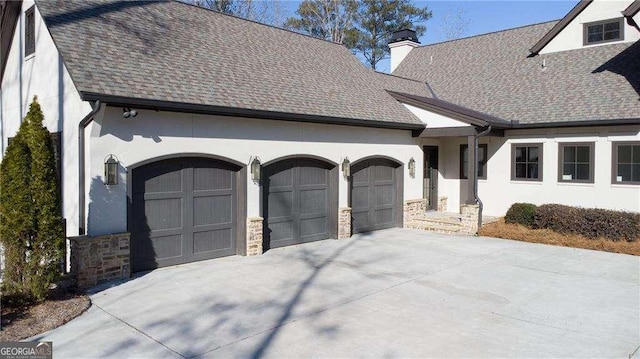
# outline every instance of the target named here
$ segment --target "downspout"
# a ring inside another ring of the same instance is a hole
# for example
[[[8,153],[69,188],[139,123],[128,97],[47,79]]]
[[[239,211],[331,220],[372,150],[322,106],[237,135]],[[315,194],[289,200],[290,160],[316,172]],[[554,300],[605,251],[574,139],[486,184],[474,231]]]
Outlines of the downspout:
[[[79,187],[79,220],[78,227],[79,225],[78,235],[85,235],[85,169],[85,129],[94,119],[95,116],[104,105],[98,100],[93,103],[92,110],[79,122],[78,129],[78,146],[79,150],[78,161]]]
[[[478,232],[482,225],[482,221],[483,203],[479,197],[478,192],[478,171],[476,170],[474,174],[473,186],[474,200],[478,204],[479,208],[478,217]],[[487,135],[491,130],[493,126],[489,125],[486,130],[479,133],[474,136],[474,162],[477,167],[478,159],[478,138]],[[484,157],[488,157],[488,153],[486,153]]]

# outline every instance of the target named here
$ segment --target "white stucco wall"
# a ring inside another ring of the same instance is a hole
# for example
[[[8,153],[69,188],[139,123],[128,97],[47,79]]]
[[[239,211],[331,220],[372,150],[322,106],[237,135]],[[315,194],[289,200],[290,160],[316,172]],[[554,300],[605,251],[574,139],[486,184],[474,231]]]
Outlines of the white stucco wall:
[[[240,162],[248,165],[253,156],[258,156],[263,163],[294,154],[313,155],[325,158],[338,164],[347,156],[352,164],[359,159],[375,155],[389,156],[396,159],[404,164],[404,200],[422,198],[422,152],[417,139],[411,137],[410,131],[376,129],[372,128],[237,118],[149,111],[141,110],[136,118],[123,119],[121,108],[107,107],[103,117],[99,116],[90,127],[89,161],[91,165],[87,173],[87,192],[88,233],[94,235],[124,231],[127,227],[126,206],[126,169],[140,162],[161,156],[182,153],[195,153],[212,154]],[[102,181],[104,160],[110,154],[115,154],[122,164],[119,185],[106,187]],[[250,179],[250,171],[247,171],[247,211],[249,216],[260,216],[260,187]],[[339,207],[348,206],[347,194],[348,183],[341,174],[339,182]],[[416,161],[416,175],[414,179],[409,176],[406,164],[412,156]]]
[[[31,0],[27,0],[23,2],[21,15],[13,38],[1,87],[1,119],[2,147],[0,154],[1,160],[7,145],[7,139],[14,136],[20,126],[21,120],[26,114],[33,97],[37,96],[44,115],[44,123],[50,132],[62,132],[62,151],[63,205],[63,215],[67,221],[67,236],[77,235],[78,225],[77,197],[78,185],[78,163],[77,130],[79,121],[92,109],[89,104],[81,100],[68,72],[37,9],[35,13],[36,48],[35,54],[24,58],[24,13],[35,3]]]
[[[584,36],[584,24],[604,20],[622,18],[621,12],[627,8],[632,2],[632,0],[619,1],[613,0],[595,0],[574,19],[552,40],[540,51],[540,54],[583,48]],[[640,32],[624,20],[624,39],[621,41],[598,44],[587,46],[605,46],[609,44],[628,42],[634,42],[640,39]]]
[[[402,104],[425,124],[427,128],[438,128],[461,127],[472,127],[469,124],[435,113],[407,104]]]
[[[527,202],[536,204],[555,203],[593,208],[602,208],[640,212],[640,185],[630,185],[611,184],[612,158],[612,142],[617,141],[640,141],[640,125],[635,126],[624,126],[527,130],[510,130],[505,132],[505,137],[484,137],[478,142],[488,144],[489,159],[487,166],[487,180],[479,180],[479,195],[485,206],[484,214],[500,216],[505,214],[508,208],[515,202]],[[457,213],[460,204],[466,199],[467,189],[467,180],[459,180],[460,152],[460,144],[466,144],[466,138],[440,138],[440,171],[439,196],[448,196],[448,211]],[[558,183],[558,149],[561,142],[595,142],[595,171],[593,184],[577,183]],[[511,181],[511,143],[543,143],[543,182]]]

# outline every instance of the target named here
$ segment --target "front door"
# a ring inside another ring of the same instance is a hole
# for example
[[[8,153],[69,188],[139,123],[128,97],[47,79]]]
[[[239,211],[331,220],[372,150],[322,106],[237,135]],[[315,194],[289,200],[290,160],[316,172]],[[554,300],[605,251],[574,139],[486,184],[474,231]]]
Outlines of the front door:
[[[424,158],[423,189],[423,195],[426,200],[427,198],[427,209],[437,211],[438,207],[438,193],[437,189],[438,175],[438,146],[423,146]]]

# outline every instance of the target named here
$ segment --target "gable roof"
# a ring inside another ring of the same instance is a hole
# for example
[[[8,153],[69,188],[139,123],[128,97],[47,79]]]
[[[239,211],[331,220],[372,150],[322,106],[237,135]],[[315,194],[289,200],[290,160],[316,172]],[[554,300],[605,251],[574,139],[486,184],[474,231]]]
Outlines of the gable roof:
[[[9,51],[10,50],[16,27],[20,14],[22,6],[22,1],[2,1],[0,4],[0,82],[2,81],[8,59]]]
[[[454,104],[440,99],[414,95],[392,91],[388,91],[392,96],[403,103],[436,113],[475,126],[486,126],[490,125],[498,129],[510,128],[512,123],[490,115]]]
[[[594,1],[592,0],[582,0],[572,8],[572,10],[554,25],[529,51],[534,55],[536,55],[552,40],[574,19],[587,7]]]
[[[353,124],[381,127],[416,129],[425,127],[416,117],[385,92],[384,83],[375,72],[367,68],[344,46],[175,1],[131,1],[69,0],[59,2],[37,0],[37,6],[83,100],[102,99],[112,104],[137,103],[147,107],[206,113],[235,114],[266,118]]]
[[[394,74],[427,82],[433,93],[432,97],[518,124],[514,127],[538,126],[536,127],[604,123],[638,123],[640,119],[640,43],[626,43],[592,47],[528,57],[528,45],[537,40],[555,26],[557,22],[549,22],[421,47],[412,50],[394,72]]]

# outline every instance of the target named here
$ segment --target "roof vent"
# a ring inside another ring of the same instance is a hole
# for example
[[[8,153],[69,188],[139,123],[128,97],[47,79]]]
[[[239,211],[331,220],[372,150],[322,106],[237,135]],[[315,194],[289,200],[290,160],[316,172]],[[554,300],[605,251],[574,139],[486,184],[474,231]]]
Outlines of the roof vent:
[[[403,30],[396,31],[393,33],[391,38],[390,43],[393,43],[408,40],[416,43],[420,43],[418,40],[416,33],[414,30],[406,29],[401,29]]]

